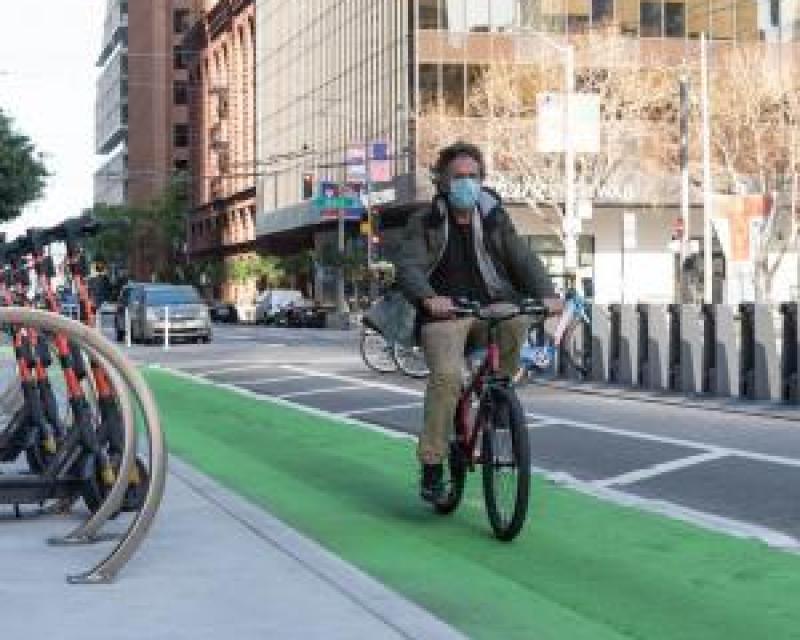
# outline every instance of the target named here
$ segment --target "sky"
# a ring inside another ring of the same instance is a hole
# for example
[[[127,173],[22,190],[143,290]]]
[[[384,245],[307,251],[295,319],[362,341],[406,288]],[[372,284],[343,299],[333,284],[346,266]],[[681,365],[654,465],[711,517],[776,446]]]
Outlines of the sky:
[[[21,217],[11,223],[0,225],[10,240],[30,226],[46,226],[79,213],[92,204],[93,173],[97,163],[94,152],[94,112],[96,69],[94,65],[100,52],[106,0],[37,0],[34,12],[23,10],[17,0],[0,0],[0,107],[14,119],[17,130],[29,136],[39,151],[45,154],[44,160],[51,174],[42,199],[26,208]]]

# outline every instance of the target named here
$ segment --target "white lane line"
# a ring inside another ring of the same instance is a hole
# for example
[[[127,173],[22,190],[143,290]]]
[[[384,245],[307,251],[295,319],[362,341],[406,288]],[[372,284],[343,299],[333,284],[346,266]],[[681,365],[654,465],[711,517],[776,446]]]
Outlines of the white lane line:
[[[337,415],[349,416],[391,411],[396,410],[421,407],[423,403],[417,402],[411,403],[366,408],[342,412],[338,412]]]
[[[223,367],[233,370],[264,366],[270,366],[263,361],[232,360],[218,359],[220,360],[199,361],[195,361],[184,363],[177,362],[169,363],[165,363],[161,366],[175,370],[180,370],[189,373],[198,374],[208,367]]]
[[[280,383],[286,381],[292,381],[302,379],[308,379],[311,377],[307,375],[291,375],[287,376],[283,376],[266,378],[260,378],[241,380],[230,381],[229,379],[227,382],[235,384],[257,384]]]
[[[267,404],[289,407],[319,418],[328,419],[334,417],[340,422],[356,427],[383,434],[393,439],[417,441],[415,435],[345,416],[335,416],[330,412],[308,406],[250,390],[231,384],[216,382],[179,369],[174,369],[167,366],[150,364],[150,368],[163,370],[182,378],[187,379],[202,385],[224,390]]]
[[[549,426],[563,426],[577,428],[597,432],[653,442],[703,450],[717,453],[727,456],[734,456],[756,461],[766,462],[791,467],[800,468],[800,459],[760,453],[752,451],[733,448],[697,441],[675,438],[605,426],[593,423],[564,419],[553,416],[527,412],[527,416],[534,419],[546,420]]]
[[[751,451],[731,448],[699,441],[688,440],[605,426],[598,424],[571,420],[553,415],[541,414],[533,412],[526,412],[527,417],[542,422],[544,426],[556,426],[560,425],[636,439],[696,449],[753,460],[800,468],[800,459],[759,453]],[[424,395],[423,391],[386,383],[371,382],[348,376],[332,373],[319,372],[307,368],[283,364],[282,368],[300,373],[313,374],[334,379],[341,381],[389,391],[396,393],[420,397]]]
[[[274,363],[264,362],[258,362],[260,363],[240,364],[237,366],[223,367],[215,369],[194,371],[190,372],[202,376],[214,375],[224,373],[233,373],[258,369],[267,369],[275,367]]]
[[[329,388],[309,390],[276,395],[275,397],[282,399],[289,399],[306,396],[323,394],[354,390],[364,390],[361,385],[351,385],[347,386],[341,386]]]
[[[696,465],[726,457],[725,452],[713,451],[688,456],[625,473],[612,477],[594,481],[593,484],[598,487],[617,487],[629,485],[664,474],[683,469]]]
[[[544,476],[554,483],[596,498],[625,507],[634,508],[684,522],[709,530],[744,539],[757,539],[772,547],[795,553],[800,552],[800,541],[788,534],[766,527],[731,518],[700,511],[675,503],[663,500],[642,497],[609,487],[602,487],[590,482],[580,480],[567,473],[550,471],[533,466],[533,471]]]
[[[423,391],[386,383],[374,382],[353,377],[334,373],[316,371],[302,367],[287,364],[281,366],[281,368],[299,373],[319,376],[356,384],[360,384],[365,387],[380,389],[406,395],[419,397],[423,397],[424,393]]]

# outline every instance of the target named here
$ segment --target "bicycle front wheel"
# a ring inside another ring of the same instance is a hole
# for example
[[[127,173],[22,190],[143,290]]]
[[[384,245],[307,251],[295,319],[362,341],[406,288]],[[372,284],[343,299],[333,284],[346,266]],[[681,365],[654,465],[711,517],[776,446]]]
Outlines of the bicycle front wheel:
[[[482,439],[482,472],[485,503],[489,520],[496,537],[504,541],[510,541],[518,535],[524,524],[527,513],[530,483],[530,453],[528,435],[522,408],[516,395],[511,388],[495,388],[487,395],[483,409],[485,418]]]
[[[413,378],[424,378],[428,376],[429,372],[424,353],[421,347],[417,345],[408,347],[395,343],[393,350],[393,357],[398,368],[403,374]]]
[[[360,351],[362,359],[369,368],[379,373],[390,373],[397,370],[397,364],[394,359],[392,345],[386,341],[384,337],[379,333],[371,329],[365,328],[362,331],[360,341]]]

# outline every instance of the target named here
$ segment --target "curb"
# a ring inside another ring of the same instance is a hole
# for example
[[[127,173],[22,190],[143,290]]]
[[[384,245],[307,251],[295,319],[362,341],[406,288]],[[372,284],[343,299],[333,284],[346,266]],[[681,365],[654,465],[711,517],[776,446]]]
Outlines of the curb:
[[[290,527],[255,504],[250,502],[224,487],[187,463],[172,456],[170,474],[182,482],[196,494],[214,505],[254,534],[296,561],[305,569],[333,587],[371,615],[404,637],[411,639],[440,640],[465,640],[465,636],[417,605],[406,599]]]
[[[170,474],[186,484],[194,492],[213,504],[262,539],[277,548],[350,599],[370,614],[406,638],[432,640],[466,640],[465,636],[422,608],[387,587],[289,526],[262,508],[224,487],[214,480],[173,455],[171,459]],[[267,398],[237,387],[218,383],[167,367],[150,365],[151,368],[200,383],[234,392],[247,397],[304,410],[313,415],[320,415],[325,413],[284,400]],[[382,433],[397,438],[410,438],[409,434],[400,434],[351,418],[341,417],[342,422]]]

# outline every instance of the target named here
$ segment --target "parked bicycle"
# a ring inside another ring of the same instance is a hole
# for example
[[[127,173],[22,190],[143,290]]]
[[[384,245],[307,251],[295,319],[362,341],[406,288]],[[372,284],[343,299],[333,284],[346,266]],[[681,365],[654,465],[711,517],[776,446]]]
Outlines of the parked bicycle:
[[[520,367],[514,377],[515,384],[521,384],[543,373],[552,372],[557,368],[573,373],[581,379],[587,377],[591,368],[591,346],[585,330],[591,324],[585,300],[573,289],[566,292],[564,309],[551,338],[547,338],[543,321],[533,322],[528,333],[528,341],[522,346]]]
[[[115,483],[123,448],[122,418],[106,372],[98,362],[92,360],[88,372],[84,353],[61,333],[43,334],[27,327],[10,327],[22,393],[22,406],[0,431],[0,462],[12,462],[25,452],[30,474],[4,474],[0,479],[0,501],[16,505],[24,503],[43,503],[49,500],[71,501],[81,496],[91,512],[98,510]],[[0,297],[5,305],[32,306],[32,299],[53,313],[60,313],[60,303],[51,282],[56,270],[46,247],[56,242],[66,242],[69,259],[76,260],[82,255],[80,240],[102,229],[103,225],[89,216],[70,220],[49,230],[33,229],[13,242],[0,244],[0,258],[4,264],[0,286]],[[141,506],[146,490],[147,477],[144,465],[138,459],[122,509],[135,510]],[[88,270],[85,266],[71,272],[81,305],[81,316],[85,323],[93,325],[93,306],[84,278]],[[63,380],[58,401],[54,392],[50,368],[60,368]],[[56,358],[51,357],[50,350],[55,350]]]

